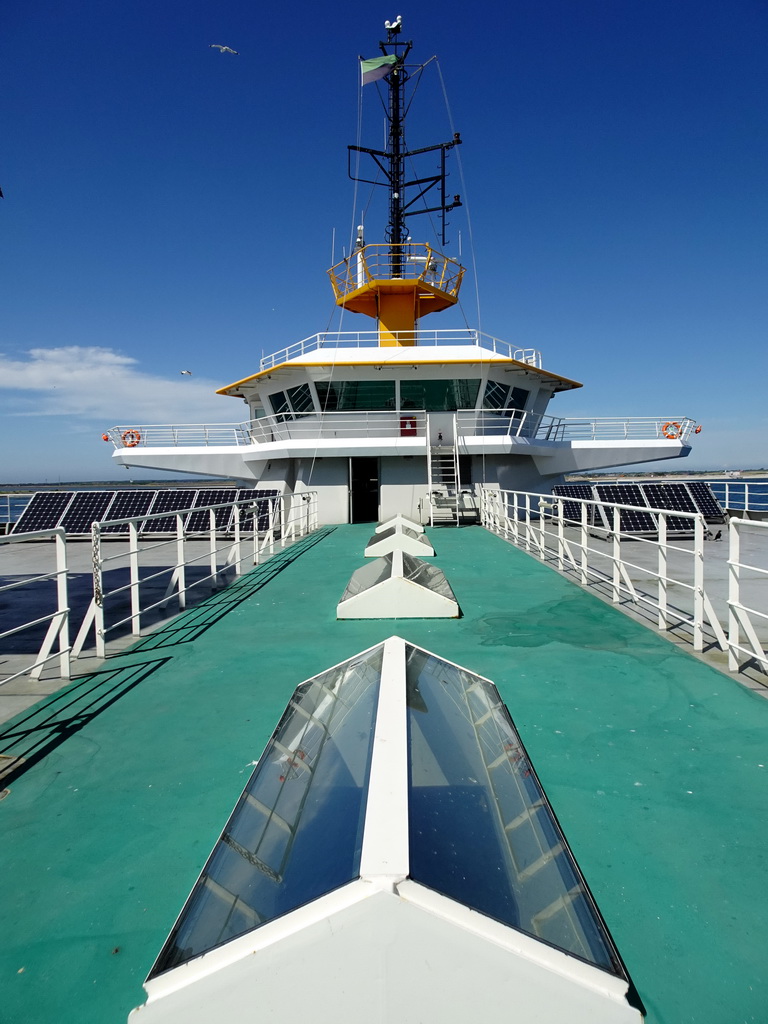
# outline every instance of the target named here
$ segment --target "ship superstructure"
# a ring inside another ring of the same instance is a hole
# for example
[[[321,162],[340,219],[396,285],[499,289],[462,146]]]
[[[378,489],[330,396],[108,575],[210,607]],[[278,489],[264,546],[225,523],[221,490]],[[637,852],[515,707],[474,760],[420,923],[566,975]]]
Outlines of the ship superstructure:
[[[388,26],[380,57],[362,62],[361,81],[374,80],[385,95],[386,149],[349,146],[356,159],[371,158],[377,176],[358,178],[387,188],[389,213],[384,243],[366,243],[361,226],[352,252],[328,271],[337,307],[376,321],[374,330],[319,333],[262,359],[257,370],[217,392],[243,400],[248,410],[244,421],[225,424],[127,425],[111,429],[116,461],[125,465],[235,479],[288,492],[318,491],[322,523],[373,521],[400,513],[423,520],[458,522],[475,512],[474,485],[547,492],[567,474],[688,455],[693,420],[677,415],[572,421],[548,414],[552,396],[582,386],[577,381],[545,369],[539,351],[515,347],[471,328],[425,330],[423,318],[456,305],[465,271],[459,262],[428,243],[414,241],[410,231],[418,213],[430,213],[440,225],[438,241],[446,247],[446,214],[461,204],[460,196],[447,193],[446,161],[461,138],[409,151],[405,135],[406,90],[414,67],[408,60],[413,44],[400,40],[400,21]],[[440,168],[434,173],[410,172],[415,160],[425,155]]]

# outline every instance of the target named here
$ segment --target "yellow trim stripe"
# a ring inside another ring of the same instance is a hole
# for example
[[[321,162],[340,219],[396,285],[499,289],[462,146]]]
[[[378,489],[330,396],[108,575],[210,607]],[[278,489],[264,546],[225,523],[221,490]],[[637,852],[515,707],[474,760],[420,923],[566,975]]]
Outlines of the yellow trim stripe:
[[[348,362],[342,361],[309,362],[300,364],[284,363],[249,376],[217,390],[216,394],[227,395],[232,389],[267,376],[285,368],[300,369],[307,367],[319,368],[324,367],[347,367],[400,366],[413,365],[413,358],[402,360],[386,360],[379,364],[355,361]],[[563,383],[571,384],[575,388],[584,386],[583,384],[573,380],[513,359],[501,359],[485,360],[474,358],[468,359],[437,360],[419,364],[425,367],[432,365],[465,365],[487,363],[495,365],[506,364],[517,366]]]

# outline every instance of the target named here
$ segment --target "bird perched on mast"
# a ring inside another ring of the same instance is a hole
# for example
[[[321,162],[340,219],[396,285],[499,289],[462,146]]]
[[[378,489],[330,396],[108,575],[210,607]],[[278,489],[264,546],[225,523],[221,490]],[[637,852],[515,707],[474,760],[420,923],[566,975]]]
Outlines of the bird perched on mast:
[[[229,53],[235,55],[239,55],[238,51],[236,51],[230,47],[219,44],[209,44],[210,48],[214,48],[218,49],[222,53]]]

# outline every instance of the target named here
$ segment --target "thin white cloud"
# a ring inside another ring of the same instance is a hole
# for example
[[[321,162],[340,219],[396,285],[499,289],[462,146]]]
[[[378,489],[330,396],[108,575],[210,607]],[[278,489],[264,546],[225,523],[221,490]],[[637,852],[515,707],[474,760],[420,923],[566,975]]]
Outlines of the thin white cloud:
[[[65,416],[75,421],[99,420],[105,426],[131,421],[147,423],[232,422],[248,418],[244,403],[215,395],[215,389],[222,383],[186,376],[168,379],[140,371],[137,359],[107,348],[91,346],[67,346],[56,348],[34,348],[20,358],[0,354],[0,389],[3,393],[6,415],[27,416]]]

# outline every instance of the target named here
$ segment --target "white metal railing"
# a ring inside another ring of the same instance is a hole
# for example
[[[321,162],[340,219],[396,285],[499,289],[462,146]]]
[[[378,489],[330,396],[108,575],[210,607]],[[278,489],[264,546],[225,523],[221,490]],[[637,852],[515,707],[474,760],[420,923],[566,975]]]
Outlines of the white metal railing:
[[[716,497],[723,508],[734,510],[754,511],[761,513],[768,513],[768,479],[762,481],[756,480],[710,480],[709,482]]]
[[[768,558],[760,565],[744,560],[743,549],[746,532],[761,538],[763,552],[768,551],[768,522],[732,518],[729,522],[728,597],[728,640],[729,668],[733,671],[738,671],[742,660],[756,660],[768,669],[767,644],[759,637],[757,624],[768,627]],[[759,588],[754,588],[760,597],[750,600],[746,592],[750,582],[759,583]],[[759,602],[760,608],[754,606]]]
[[[277,497],[248,499],[165,513],[92,523],[93,597],[72,649],[73,658],[79,656],[92,629],[95,633],[96,655],[105,658],[107,634],[128,625],[133,636],[141,635],[142,617],[152,610],[165,610],[174,599],[180,612],[186,608],[188,591],[207,582],[214,592],[224,584],[230,569],[237,576],[241,574],[244,561],[257,566],[267,552],[271,556],[277,543],[282,547],[316,529],[318,525],[317,491],[309,491]],[[140,536],[145,521],[173,519],[173,530],[167,539],[149,541]],[[231,536],[220,543],[216,522],[216,510],[233,508],[235,512]],[[187,533],[186,522],[189,513],[209,512],[209,527],[201,544],[201,531],[195,528],[193,541]],[[127,569],[127,582],[107,588],[105,574],[114,569]],[[113,534],[103,535],[108,527],[128,524],[128,535],[125,541]],[[191,581],[187,570],[205,562],[205,574],[200,578]],[[166,583],[161,596],[142,604],[142,597]],[[129,606],[128,614],[123,614],[126,601]]]
[[[729,653],[729,665],[735,672],[747,662],[757,662],[768,672],[768,614],[759,608],[760,599],[745,600],[745,574],[765,578],[768,590],[768,567],[739,560],[739,531],[745,527],[768,529],[768,524],[736,519],[730,533],[729,582],[727,622],[721,621],[705,583],[705,542],[707,527],[702,514],[609,503],[519,491],[505,491],[478,487],[481,524],[588,587],[597,586],[607,591],[614,603],[630,603],[639,608],[652,609],[659,631],[682,628],[689,631],[696,652],[712,644]],[[658,536],[639,536],[621,531],[621,511],[654,516]],[[688,520],[693,542],[683,543],[679,529],[670,529],[670,521]],[[566,516],[567,506],[579,508],[577,518]],[[641,550],[653,557],[639,560]],[[747,637],[749,647],[742,644],[740,635]],[[607,530],[594,525],[609,523]]]
[[[542,367],[542,353],[534,348],[517,347],[495,337],[473,329],[419,330],[393,333],[406,346],[426,347],[445,346],[479,346],[491,352],[538,368]],[[378,331],[364,332],[321,332],[301,340],[281,350],[263,357],[260,362],[260,371],[268,370],[305,354],[325,348],[340,349],[368,349],[380,347],[381,341]]]
[[[58,528],[0,537],[0,550],[7,551],[10,545],[30,541],[55,540],[55,568],[46,572],[20,578],[0,585],[0,594],[19,593],[20,588],[31,588],[47,581],[55,581],[56,589],[55,609],[47,614],[39,615],[0,633],[0,641],[28,630],[48,624],[47,630],[40,646],[31,663],[4,677],[0,682],[4,684],[27,673],[33,678],[39,678],[45,665],[58,658],[60,677],[69,680],[71,651],[69,640],[70,607],[68,601],[68,577],[65,530]],[[36,609],[40,610],[39,598]]]
[[[426,413],[422,410],[361,411],[282,413],[236,424],[208,424],[116,426],[109,430],[108,435],[117,448],[173,447],[248,446],[291,440],[371,438],[424,437],[426,432]],[[510,410],[503,413],[484,410],[459,410],[456,414],[458,436],[465,440],[476,437],[505,436],[559,442],[578,440],[660,440],[676,438],[688,440],[695,423],[684,417],[674,421],[661,417],[638,417],[619,419],[570,420],[519,410]]]

